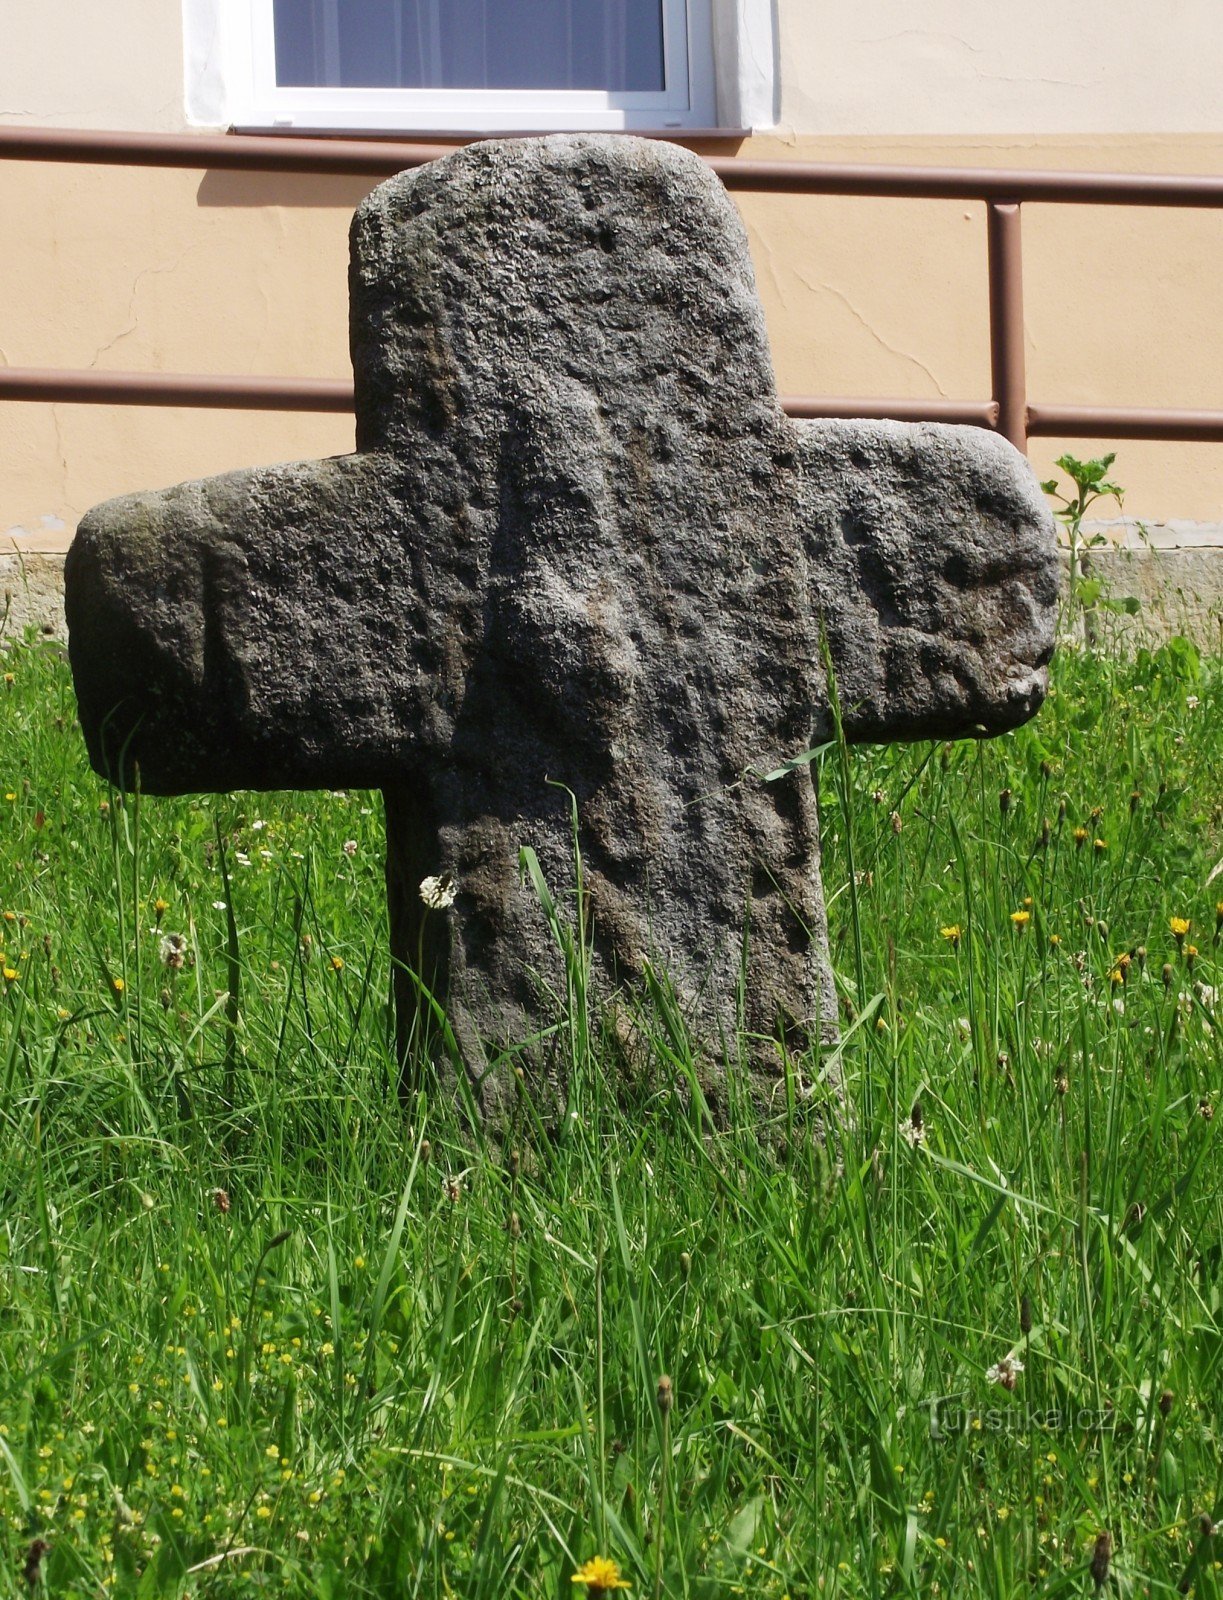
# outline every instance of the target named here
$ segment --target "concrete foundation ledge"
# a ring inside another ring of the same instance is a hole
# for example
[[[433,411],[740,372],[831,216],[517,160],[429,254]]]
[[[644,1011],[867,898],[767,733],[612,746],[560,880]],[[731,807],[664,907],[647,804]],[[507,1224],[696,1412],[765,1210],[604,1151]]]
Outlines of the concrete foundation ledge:
[[[66,638],[63,599],[64,560],[71,537],[70,530],[51,533],[28,534],[17,532],[0,536],[0,643],[23,638],[28,631],[62,639]]]
[[[1084,576],[1101,580],[1104,596],[1113,601],[1134,598],[1140,607],[1132,616],[1109,608],[1107,634],[1135,645],[1156,644],[1178,634],[1190,637],[1204,653],[1223,654],[1223,525],[1182,522],[1141,523],[1127,519],[1105,524],[1084,524],[1084,532],[1090,540],[1101,536],[1105,542],[1088,548],[1083,555]]]

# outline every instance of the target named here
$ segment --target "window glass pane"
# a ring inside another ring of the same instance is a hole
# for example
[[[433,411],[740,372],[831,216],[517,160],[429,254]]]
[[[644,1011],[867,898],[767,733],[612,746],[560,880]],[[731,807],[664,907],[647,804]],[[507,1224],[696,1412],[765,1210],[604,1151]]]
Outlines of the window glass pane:
[[[276,72],[279,86],[403,87],[407,88],[662,91],[665,87],[662,14],[663,0],[274,0]]]

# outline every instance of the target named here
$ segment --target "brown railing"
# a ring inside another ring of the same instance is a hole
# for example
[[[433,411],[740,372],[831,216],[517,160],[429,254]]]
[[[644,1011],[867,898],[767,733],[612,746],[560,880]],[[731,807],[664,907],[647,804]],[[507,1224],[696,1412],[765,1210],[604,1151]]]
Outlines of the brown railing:
[[[1208,177],[833,164],[712,157],[707,162],[729,189],[774,193],[973,200],[987,205],[991,400],[969,401],[782,396],[782,404],[794,416],[878,418],[967,423],[997,430],[1022,450],[1030,435],[1223,442],[1223,411],[1071,406],[1028,401],[1024,365],[1021,206],[1025,202],[1223,209],[1223,177]],[[241,135],[156,135],[0,128],[0,159],[381,177],[434,160],[453,145],[362,140]],[[352,410],[353,386],[346,381],[0,367],[0,399],[338,412]]]

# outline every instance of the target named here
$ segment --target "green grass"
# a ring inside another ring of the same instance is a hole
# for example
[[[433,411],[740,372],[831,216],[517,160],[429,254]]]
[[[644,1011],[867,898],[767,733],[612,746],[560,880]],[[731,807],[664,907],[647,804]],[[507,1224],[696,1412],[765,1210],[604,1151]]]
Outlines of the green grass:
[[[689,1087],[682,1036],[647,1013],[658,1088],[633,1104],[616,1099],[581,1019],[556,1019],[578,1056],[571,1115],[555,1139],[540,1139],[526,1090],[517,1128],[493,1147],[440,1099],[399,1111],[388,1050],[379,799],[358,793],[119,803],[86,770],[66,667],[49,646],[12,648],[0,692],[0,888],[6,976],[0,1005],[0,1594],[24,1594],[31,1551],[49,1595],[564,1596],[590,1556],[613,1557],[640,1594],[680,1595],[1093,1594],[1092,1548],[1107,1529],[1117,1593],[1218,1593],[1223,1536],[1203,1539],[1198,1518],[1223,1513],[1220,1090],[1215,862],[1223,856],[1223,668],[1179,644],[1131,662],[1062,652],[1053,697],[1034,725],[995,743],[859,751],[821,765],[826,886],[847,1023],[843,1065],[857,1118],[820,1145],[785,1099],[764,1134],[745,1113],[713,1127]],[[1013,1393],[985,1376],[1008,1353],[1024,1362]],[[160,963],[166,933],[187,936],[181,972]],[[655,1395],[662,1373],[673,1379],[675,1408],[664,1418]],[[918,1100],[924,1140],[905,1137]],[[1180,952],[1169,919],[1192,921]]]

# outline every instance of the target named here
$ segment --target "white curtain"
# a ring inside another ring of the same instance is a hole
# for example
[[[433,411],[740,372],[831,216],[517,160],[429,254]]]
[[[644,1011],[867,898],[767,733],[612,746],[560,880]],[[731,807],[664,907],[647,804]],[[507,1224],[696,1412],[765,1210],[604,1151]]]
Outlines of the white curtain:
[[[274,0],[277,81],[280,86],[401,87],[405,88],[659,91],[665,88],[661,0]]]

